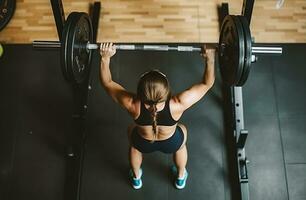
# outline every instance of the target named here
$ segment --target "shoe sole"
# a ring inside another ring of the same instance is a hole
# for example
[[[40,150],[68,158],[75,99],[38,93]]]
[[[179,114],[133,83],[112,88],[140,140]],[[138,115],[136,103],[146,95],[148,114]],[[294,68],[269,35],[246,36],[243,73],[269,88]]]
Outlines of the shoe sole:
[[[184,189],[186,184],[186,180],[182,186],[180,186],[175,183],[176,188],[179,189]]]
[[[140,185],[138,186],[132,185],[134,189],[138,190],[139,189],[142,187],[142,180],[140,180]]]
[[[143,184],[142,185],[142,180],[141,180],[143,172],[142,173],[142,169],[141,168],[140,175],[140,184],[137,186],[136,186],[132,184],[132,187],[137,190],[141,188]]]
[[[184,189],[186,185],[186,183],[188,176],[188,172],[186,176],[186,177],[183,183],[184,184],[180,186],[176,184],[176,180],[175,183],[175,187],[178,189]]]

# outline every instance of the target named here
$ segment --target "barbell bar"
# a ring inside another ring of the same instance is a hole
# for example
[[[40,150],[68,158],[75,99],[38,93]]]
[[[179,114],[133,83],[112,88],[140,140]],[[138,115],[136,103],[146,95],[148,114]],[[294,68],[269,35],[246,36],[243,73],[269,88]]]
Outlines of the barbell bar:
[[[117,50],[124,50],[131,51],[135,50],[154,51],[171,51],[192,52],[201,52],[203,48],[194,46],[179,45],[177,46],[161,45],[152,45],[130,44],[115,44],[116,51]],[[252,46],[252,54],[282,54],[282,47],[260,46]],[[32,45],[34,48],[41,49],[46,49],[61,48],[61,43],[58,41],[33,41]],[[99,49],[101,44],[101,43],[94,44],[90,43],[83,44],[83,45],[86,49],[87,50],[92,50]],[[218,47],[217,44],[212,44],[214,45],[209,45],[215,47],[218,51]]]

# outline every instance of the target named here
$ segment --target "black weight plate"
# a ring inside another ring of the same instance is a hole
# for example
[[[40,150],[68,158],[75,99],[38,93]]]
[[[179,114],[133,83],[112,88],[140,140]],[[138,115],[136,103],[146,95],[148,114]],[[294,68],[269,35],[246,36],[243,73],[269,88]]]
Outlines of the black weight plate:
[[[243,28],[238,16],[235,16],[234,18],[236,25],[238,35],[239,45],[240,43],[239,52],[240,52],[239,63],[237,71],[238,72],[237,75],[236,84],[234,85],[238,86],[239,80],[240,80],[244,70],[245,48],[245,40],[244,35]]]
[[[78,20],[79,20],[81,14],[79,13],[81,12],[73,12],[69,14],[65,23],[67,23],[68,28],[67,28],[65,48],[65,55],[64,59],[67,71],[67,73],[70,82],[76,83],[73,71],[74,66],[73,65],[73,60],[72,56],[73,48],[73,40],[74,30]]]
[[[71,72],[73,76],[73,80],[77,83],[82,83],[87,77],[90,65],[91,59],[91,51],[86,50],[86,44],[90,41],[92,44],[93,37],[92,32],[92,26],[90,17],[85,13],[80,12],[73,20],[70,27],[69,32],[68,44],[69,48],[68,55],[71,56],[67,59],[69,68],[67,68],[72,70]]]
[[[69,48],[68,43],[70,27],[72,23],[73,19],[77,17],[77,12],[73,12],[71,13],[70,13],[64,25],[63,30],[61,41],[61,54],[60,52],[61,58],[61,66],[63,74],[65,79],[70,82],[73,80],[73,76],[71,72],[73,70],[69,70],[68,61],[67,57],[68,58],[69,58],[68,53]]]
[[[6,26],[12,17],[14,13],[16,5],[16,0],[0,0],[0,31]]]
[[[224,19],[221,28],[220,36],[219,41],[219,49],[218,53],[221,73],[223,79],[226,84],[230,86],[237,85],[241,77],[243,71],[244,63],[244,50],[245,52],[244,43],[244,36],[242,26],[237,16],[231,15],[227,15]]]
[[[245,50],[245,55],[244,66],[241,78],[238,83],[237,86],[243,86],[248,78],[251,67],[252,53],[252,41],[250,29],[249,25],[245,17],[243,16],[238,16],[238,17],[240,21],[244,32]]]

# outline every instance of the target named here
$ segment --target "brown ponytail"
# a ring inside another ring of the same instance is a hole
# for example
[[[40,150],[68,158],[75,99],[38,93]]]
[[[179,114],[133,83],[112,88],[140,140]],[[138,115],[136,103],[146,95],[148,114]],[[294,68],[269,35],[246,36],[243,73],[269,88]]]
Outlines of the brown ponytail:
[[[154,104],[150,106],[150,110],[152,118],[152,124],[153,134],[153,138],[152,142],[154,142],[156,140],[158,132],[157,131],[157,109],[156,105],[157,105],[155,102]]]

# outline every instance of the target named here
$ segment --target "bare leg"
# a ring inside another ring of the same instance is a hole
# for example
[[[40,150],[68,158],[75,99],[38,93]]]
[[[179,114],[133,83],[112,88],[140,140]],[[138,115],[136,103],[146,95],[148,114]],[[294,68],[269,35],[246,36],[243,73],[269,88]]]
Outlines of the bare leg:
[[[186,144],[187,138],[187,131],[186,127],[182,124],[178,124],[179,127],[183,130],[184,136],[184,141],[181,147],[178,151],[173,154],[173,159],[178,171],[178,177],[182,178],[184,176],[184,172],[186,167],[188,156]]]
[[[135,148],[131,145],[131,136],[132,132],[135,127],[135,125],[130,125],[128,128],[128,136],[130,144],[129,153],[129,158],[131,169],[133,170],[134,176],[134,177],[138,178],[139,176],[139,170],[142,163],[143,158],[142,153]]]
[[[178,170],[178,177],[182,178],[184,176],[184,172],[186,167],[187,161],[188,158],[186,145],[183,146],[185,147],[180,148],[177,152],[173,154],[173,159],[176,166]]]
[[[130,165],[133,171],[134,175],[134,177],[139,178],[139,171],[142,163],[143,157],[141,152],[140,152],[135,148],[131,146],[130,149],[129,155]]]

